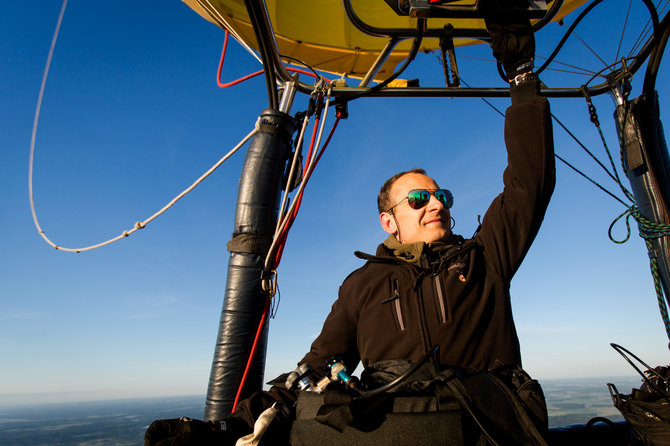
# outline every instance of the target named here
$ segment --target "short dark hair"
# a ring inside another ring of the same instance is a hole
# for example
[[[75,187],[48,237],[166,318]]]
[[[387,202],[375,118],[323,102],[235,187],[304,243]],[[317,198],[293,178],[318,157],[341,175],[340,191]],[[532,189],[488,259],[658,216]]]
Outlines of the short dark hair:
[[[415,174],[427,175],[425,170],[420,168],[415,168],[410,170],[398,173],[389,178],[383,185],[378,195],[377,201],[378,209],[380,214],[389,210],[392,205],[390,195],[392,187],[396,180],[405,175],[414,173]]]

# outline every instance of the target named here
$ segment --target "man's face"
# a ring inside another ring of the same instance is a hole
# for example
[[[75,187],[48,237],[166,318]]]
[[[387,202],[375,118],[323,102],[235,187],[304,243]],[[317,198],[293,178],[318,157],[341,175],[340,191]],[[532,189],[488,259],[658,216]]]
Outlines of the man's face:
[[[435,196],[431,195],[428,204],[418,210],[410,207],[407,200],[392,209],[395,219],[387,213],[382,214],[381,221],[385,231],[396,235],[399,227],[401,243],[411,243],[421,241],[428,243],[447,239],[451,235],[450,222],[450,212]],[[396,180],[391,189],[391,204],[394,205],[407,197],[409,191],[413,189],[423,189],[434,190],[439,188],[431,178],[422,174],[410,173],[403,176]]]

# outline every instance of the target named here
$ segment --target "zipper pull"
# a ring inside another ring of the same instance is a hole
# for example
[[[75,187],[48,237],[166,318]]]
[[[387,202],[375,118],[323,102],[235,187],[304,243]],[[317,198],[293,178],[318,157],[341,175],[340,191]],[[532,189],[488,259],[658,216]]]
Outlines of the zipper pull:
[[[388,303],[400,298],[397,280],[393,279],[393,295],[390,297],[380,302],[383,304]]]

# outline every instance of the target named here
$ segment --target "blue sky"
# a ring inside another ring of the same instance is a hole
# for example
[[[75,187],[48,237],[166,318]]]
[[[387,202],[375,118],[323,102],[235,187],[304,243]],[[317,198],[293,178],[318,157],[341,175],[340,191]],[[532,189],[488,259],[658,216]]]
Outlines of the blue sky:
[[[56,251],[39,238],[31,219],[28,197],[28,163],[31,129],[43,70],[61,1],[0,3],[0,219],[4,233],[0,269],[0,403],[79,400],[205,393],[222,302],[238,179],[245,153],[241,150],[174,208],[129,238],[98,250],[77,254]],[[257,78],[232,89],[220,90],[214,81],[224,33],[178,1],[112,2],[69,1],[42,105],[35,155],[34,187],[37,213],[45,233],[60,246],[79,247],[109,239],[148,217],[188,186],[251,130],[257,116],[267,105],[263,78]],[[350,104],[350,118],[340,125],[308,188],[279,270],[281,300],[276,317],[271,321],[266,379],[293,368],[318,333],[342,280],[362,263],[352,255],[354,250],[372,251],[385,236],[377,222],[375,198],[382,181],[398,171],[421,166],[455,194],[456,233],[471,235],[492,198],[500,191],[505,159],[501,117],[480,99],[365,99]],[[621,343],[653,365],[668,363],[667,342],[657,306],[643,242],[636,236],[622,246],[610,242],[606,232],[612,220],[623,211],[622,206],[558,162],[557,187],[540,234],[512,285],[513,306],[526,369],[538,379],[596,376],[629,376],[635,374],[608,343]],[[582,99],[554,99],[553,112],[602,158],[603,150]],[[458,49],[462,77],[472,85],[500,84],[487,46]],[[613,54],[619,39],[611,30],[625,3],[604,10],[579,33],[601,53]],[[556,151],[613,190],[617,190],[562,130],[555,126]],[[260,68],[237,44],[231,44],[223,76],[227,81]],[[404,78],[420,77],[423,85],[442,85],[441,69],[435,55],[422,55]],[[610,148],[618,152],[609,96],[595,100]],[[537,34],[538,54],[548,54],[564,29],[554,24]],[[670,93],[667,60],[662,64],[657,87],[661,98],[661,119],[670,122],[665,100]],[[578,43],[562,52],[562,58],[582,62],[591,56]],[[570,84],[569,74],[547,72],[542,79],[551,86]],[[305,108],[305,97],[298,97],[293,112]],[[502,110],[509,100],[492,100]],[[637,83],[631,96],[641,93]]]

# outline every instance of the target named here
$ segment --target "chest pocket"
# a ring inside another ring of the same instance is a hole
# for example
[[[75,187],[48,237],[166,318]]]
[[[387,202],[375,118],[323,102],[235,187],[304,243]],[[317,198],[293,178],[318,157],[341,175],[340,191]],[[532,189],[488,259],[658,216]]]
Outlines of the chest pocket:
[[[398,279],[391,279],[391,284],[390,288],[391,294],[389,298],[384,299],[381,303],[386,306],[390,307],[397,330],[402,332],[405,331],[405,322],[402,310],[399,287]]]
[[[466,264],[461,262],[454,262],[446,269],[431,276],[436,315],[440,324],[447,324],[451,319],[451,314],[452,310],[447,292],[447,289],[451,291],[451,298],[455,299],[454,292],[459,293],[468,281]]]

